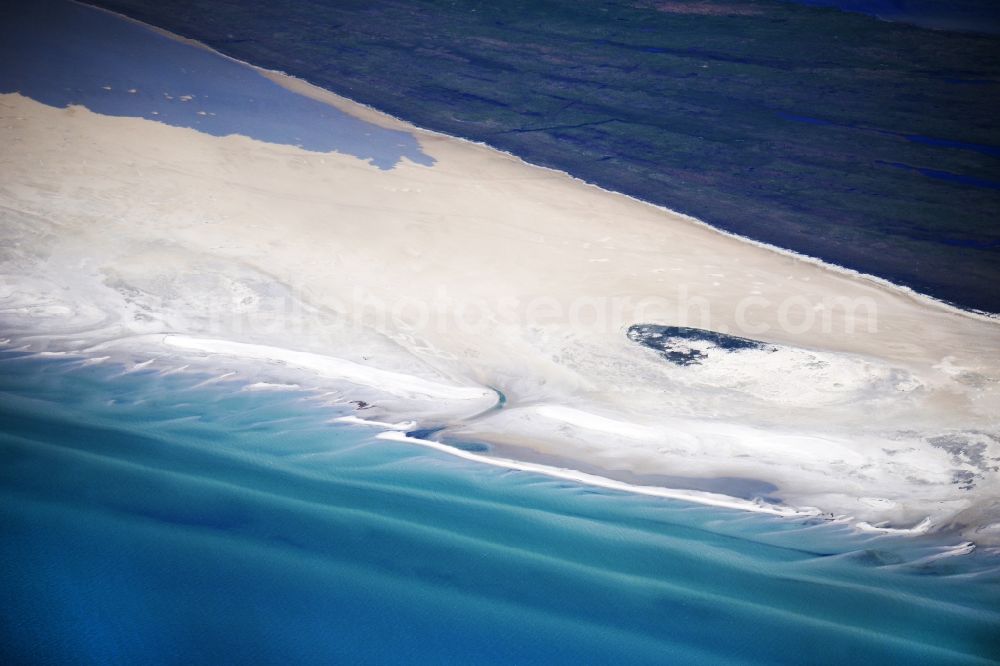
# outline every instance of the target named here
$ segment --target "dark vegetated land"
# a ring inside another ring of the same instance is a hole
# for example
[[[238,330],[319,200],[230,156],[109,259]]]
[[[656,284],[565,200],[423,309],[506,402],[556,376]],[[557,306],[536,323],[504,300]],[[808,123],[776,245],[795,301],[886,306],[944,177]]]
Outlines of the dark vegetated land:
[[[232,56],[292,74],[428,128],[489,143],[534,163],[562,169],[591,182],[687,213],[721,228],[892,280],[966,307],[1000,312],[1000,135],[997,110],[1000,99],[1000,38],[934,31],[833,10],[767,0],[696,0],[604,2],[593,0],[512,0],[507,2],[298,0],[291,2],[192,0],[99,0],[101,5],[202,41]]]

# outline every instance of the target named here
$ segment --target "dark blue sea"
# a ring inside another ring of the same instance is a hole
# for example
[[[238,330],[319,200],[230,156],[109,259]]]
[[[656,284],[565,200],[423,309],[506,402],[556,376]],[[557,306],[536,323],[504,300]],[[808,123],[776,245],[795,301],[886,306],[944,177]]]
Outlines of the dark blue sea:
[[[1000,35],[1000,4],[993,0],[788,0],[797,3],[821,7],[830,7],[877,17],[884,20],[900,22],[937,30],[952,30]]]

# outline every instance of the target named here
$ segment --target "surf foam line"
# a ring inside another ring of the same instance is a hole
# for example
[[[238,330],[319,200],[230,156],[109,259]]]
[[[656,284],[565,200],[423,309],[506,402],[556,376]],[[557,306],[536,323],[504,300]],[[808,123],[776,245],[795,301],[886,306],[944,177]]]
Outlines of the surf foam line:
[[[702,505],[787,518],[807,518],[825,515],[827,523],[845,523],[859,531],[878,535],[919,536],[930,532],[931,522],[928,517],[912,528],[898,528],[855,521],[848,515],[833,515],[814,507],[794,507],[738,498],[717,493],[632,484],[572,469],[478,454],[434,441],[407,435],[406,431],[417,427],[417,421],[390,422],[360,418],[353,414],[332,418],[329,422],[347,427],[380,429],[375,439],[418,445],[473,462],[511,470],[533,473],[582,485]],[[285,363],[274,355],[260,354],[261,351],[279,351],[345,363],[381,373],[398,374],[370,368],[332,357],[260,345],[191,337],[178,334],[134,336],[129,339],[161,339],[165,345],[246,359]],[[93,356],[94,352],[116,346],[118,340],[99,344],[86,350],[63,352],[33,352],[39,358],[74,357],[81,359],[86,366],[109,360],[110,356]],[[264,383],[275,391],[303,391],[302,385]],[[969,542],[954,546],[955,550],[937,556],[961,555],[971,551]],[[159,372],[160,376],[182,373],[190,368],[189,364]],[[234,371],[202,382],[199,386],[240,374]],[[576,412],[576,410],[552,406],[552,415]],[[496,397],[498,392],[492,388],[482,390],[487,394]],[[595,417],[603,424],[617,423],[601,417]],[[317,367],[301,365],[301,369],[317,371]],[[247,354],[250,350],[257,351],[257,355]],[[150,361],[140,364],[146,366]]]
[[[449,385],[414,376],[367,366],[343,359],[310,352],[299,351],[271,346],[195,337],[168,333],[161,338],[164,345],[183,350],[291,365],[313,371],[324,377],[343,380],[351,383],[371,387],[404,398],[414,397],[480,403],[485,407],[492,407],[497,400],[496,392],[491,389],[481,387]]]
[[[683,501],[710,506],[779,516],[804,518],[817,516],[822,513],[819,509],[811,507],[792,507],[736,498],[720,494],[701,491],[682,490],[631,484],[574,470],[546,465],[481,455],[429,440],[408,436],[400,431],[383,431],[374,436],[379,439],[423,446],[467,460],[507,469],[538,474],[585,485],[630,493]]]
[[[860,531],[879,534],[893,534],[907,536],[916,536],[928,533],[933,525],[930,517],[924,519],[912,527],[906,528],[897,528],[880,524],[874,525],[868,522],[859,522],[854,526]]]
[[[390,423],[376,420],[364,419],[352,415],[333,418],[331,422],[369,427],[382,428],[387,428],[396,431],[408,431],[417,427],[417,421],[405,421],[397,423]]]

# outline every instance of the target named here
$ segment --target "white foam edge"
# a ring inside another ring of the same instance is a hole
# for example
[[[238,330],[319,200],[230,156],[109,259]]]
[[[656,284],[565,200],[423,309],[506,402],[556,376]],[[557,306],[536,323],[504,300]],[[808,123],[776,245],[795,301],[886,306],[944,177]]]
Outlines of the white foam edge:
[[[512,470],[533,473],[590,486],[717,507],[785,517],[813,517],[821,514],[821,510],[811,507],[792,507],[742,499],[720,494],[701,491],[672,489],[655,486],[636,485],[574,470],[547,465],[481,455],[429,440],[409,436],[397,431],[384,431],[374,436],[379,439],[423,446],[467,460]]]
[[[332,419],[331,422],[377,428],[388,429],[392,431],[408,431],[417,428],[417,421],[404,421],[396,423],[392,423],[360,418],[354,415],[348,415]]]
[[[890,534],[908,536],[915,536],[925,534],[929,532],[933,524],[930,518],[926,517],[914,526],[907,528],[898,528],[879,524],[875,525],[868,522],[862,521],[856,523],[855,528],[863,532],[882,534]]]
[[[495,391],[485,387],[477,386],[446,384],[416,376],[364,365],[333,356],[272,346],[209,338],[202,338],[178,334],[164,334],[161,339],[164,346],[187,351],[221,355],[244,359],[290,365],[310,370],[324,377],[343,380],[358,385],[371,387],[404,398],[430,399],[459,402],[483,402],[484,409],[493,405],[498,399]]]

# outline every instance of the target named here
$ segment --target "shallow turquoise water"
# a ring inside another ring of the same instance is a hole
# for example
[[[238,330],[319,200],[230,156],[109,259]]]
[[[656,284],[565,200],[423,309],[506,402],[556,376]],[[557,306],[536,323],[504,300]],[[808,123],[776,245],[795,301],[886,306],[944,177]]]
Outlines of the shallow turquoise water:
[[[910,663],[970,663],[997,655],[999,579],[989,554],[927,561],[941,550],[934,542],[855,536],[843,526],[784,520],[618,493],[469,463],[431,450],[372,439],[372,432],[326,423],[336,413],[300,392],[244,392],[238,382],[205,382],[206,376],[138,371],[9,353],[0,355],[0,634],[4,662],[110,663],[247,662],[555,662],[572,663],[755,662],[830,663],[861,659]]]

